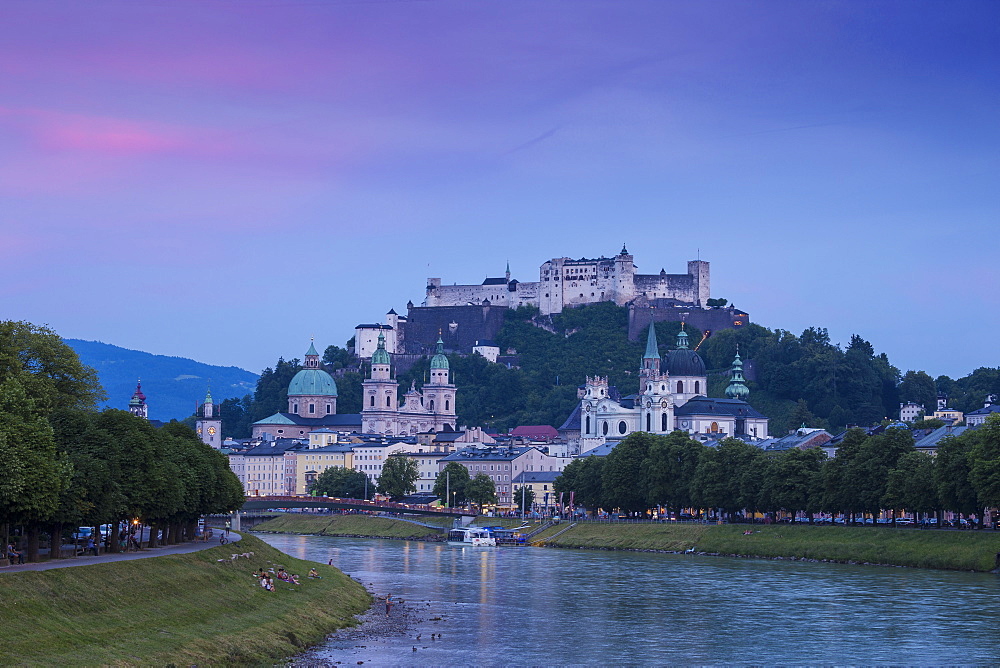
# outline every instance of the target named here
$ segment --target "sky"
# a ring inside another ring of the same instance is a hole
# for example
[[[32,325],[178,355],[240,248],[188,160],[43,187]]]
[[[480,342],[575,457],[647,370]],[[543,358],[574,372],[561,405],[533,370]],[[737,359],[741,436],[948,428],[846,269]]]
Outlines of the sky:
[[[0,317],[49,325],[61,335],[260,372],[279,358],[301,357],[310,343],[344,346],[356,326],[422,301],[428,276],[463,285],[502,275],[508,261],[514,279],[537,281],[539,264],[550,258],[613,256],[625,243],[642,273],[684,273],[688,259],[711,261],[712,294],[745,309],[756,324],[798,332],[809,326],[827,327],[835,343],[861,334],[898,367],[960,377],[981,366],[998,366],[996,336],[1000,323],[996,230],[1000,212],[1000,4],[992,0],[834,2],[615,0],[398,1],[386,0],[94,0],[88,1],[0,0]]]

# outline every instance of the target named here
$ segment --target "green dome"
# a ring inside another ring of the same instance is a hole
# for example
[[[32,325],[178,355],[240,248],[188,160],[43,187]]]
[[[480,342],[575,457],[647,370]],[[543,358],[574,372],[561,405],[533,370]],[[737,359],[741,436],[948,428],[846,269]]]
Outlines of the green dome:
[[[389,354],[386,350],[384,344],[385,338],[384,336],[380,331],[378,339],[378,344],[377,349],[373,353],[371,361],[372,365],[391,365],[391,359]]]
[[[293,378],[288,387],[288,395],[329,396],[337,397],[337,387],[335,381],[329,373],[321,369],[301,369]]]
[[[439,337],[437,344],[436,354],[432,358],[430,364],[430,369],[449,369],[449,362],[447,356],[444,355],[443,348],[443,340]]]

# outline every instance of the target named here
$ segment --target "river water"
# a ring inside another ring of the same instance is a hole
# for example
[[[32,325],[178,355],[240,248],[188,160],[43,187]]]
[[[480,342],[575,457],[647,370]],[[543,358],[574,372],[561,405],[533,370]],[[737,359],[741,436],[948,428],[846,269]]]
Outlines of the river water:
[[[358,641],[332,639],[304,656],[306,663],[398,665],[709,664],[1000,664],[997,615],[1000,610],[1000,576],[892,568],[642,553],[532,548],[460,548],[438,543],[280,535],[259,536],[290,556],[336,565],[379,595],[393,593],[417,611],[411,633]],[[430,634],[440,632],[443,638],[429,642]]]

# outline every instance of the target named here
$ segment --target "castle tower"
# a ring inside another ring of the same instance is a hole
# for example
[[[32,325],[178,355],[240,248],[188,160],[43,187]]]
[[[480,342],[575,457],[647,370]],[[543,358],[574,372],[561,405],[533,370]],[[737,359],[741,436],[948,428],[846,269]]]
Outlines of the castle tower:
[[[731,380],[725,391],[726,396],[731,399],[737,399],[746,401],[749,396],[750,392],[745,383],[742,369],[743,365],[737,348],[736,355],[732,365]]]
[[[203,442],[212,447],[217,449],[221,447],[222,437],[222,425],[221,414],[217,416],[210,390],[209,388],[206,393],[205,401],[201,410],[201,416],[196,421],[196,431],[199,437]]]
[[[141,380],[137,380],[137,386],[129,402],[129,410],[132,414],[145,419],[148,419],[148,407],[146,403],[146,398],[141,389]]]
[[[288,412],[308,418],[317,418],[323,415],[331,415],[336,413],[337,386],[332,376],[322,368],[318,352],[311,340],[302,369],[294,376],[288,387]]]
[[[380,332],[377,347],[372,356],[370,377],[362,382],[363,387],[362,428],[369,433],[392,434],[399,432],[398,417],[398,383],[391,375],[391,358],[385,347],[385,336]]]
[[[636,296],[635,285],[635,271],[634,258],[627,250],[624,243],[621,251],[614,259],[614,300],[617,305],[622,306],[633,300]]]

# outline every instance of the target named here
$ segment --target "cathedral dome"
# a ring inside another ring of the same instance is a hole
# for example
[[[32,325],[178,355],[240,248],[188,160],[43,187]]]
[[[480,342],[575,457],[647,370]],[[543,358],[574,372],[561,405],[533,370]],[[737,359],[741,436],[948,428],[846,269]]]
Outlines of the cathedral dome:
[[[444,353],[443,342],[439,334],[439,338],[436,345],[436,353],[432,358],[430,362],[430,369],[449,369],[449,362],[447,357]]]
[[[692,350],[686,349],[670,350],[667,359],[667,371],[670,376],[695,377],[706,377],[706,368],[704,362],[698,353]]]
[[[337,396],[337,386],[332,376],[327,372],[321,369],[301,369],[293,378],[288,387],[288,396],[302,395],[311,396]]]

